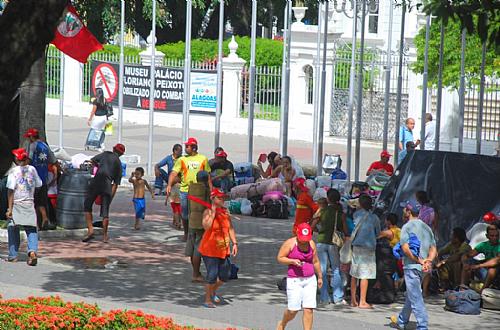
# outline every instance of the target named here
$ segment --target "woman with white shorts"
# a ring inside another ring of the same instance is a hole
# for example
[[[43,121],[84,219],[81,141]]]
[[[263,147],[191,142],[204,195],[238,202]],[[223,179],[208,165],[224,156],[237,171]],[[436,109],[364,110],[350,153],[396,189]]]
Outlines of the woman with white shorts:
[[[299,310],[303,310],[303,326],[304,330],[308,330],[312,329],[313,319],[313,311],[316,307],[316,299],[317,287],[321,288],[323,283],[321,268],[317,254],[315,244],[312,240],[312,229],[308,223],[302,223],[297,228],[296,236],[285,241],[281,247],[277,258],[278,262],[288,266],[287,281],[287,293],[288,307],[277,327],[278,330],[284,330],[289,321],[294,319]]]

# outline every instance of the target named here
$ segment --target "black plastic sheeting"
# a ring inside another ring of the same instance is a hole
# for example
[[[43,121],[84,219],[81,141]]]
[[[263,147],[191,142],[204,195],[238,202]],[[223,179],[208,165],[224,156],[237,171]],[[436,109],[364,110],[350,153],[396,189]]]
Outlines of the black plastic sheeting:
[[[500,158],[498,157],[450,152],[416,150],[408,153],[379,197],[377,205],[377,213],[393,212],[401,216],[402,210],[400,203],[415,197],[416,192],[420,190],[426,191],[433,207],[439,213],[438,232],[438,245],[442,245],[449,241],[452,229],[459,226],[466,230],[482,219],[483,215],[490,210],[499,215],[500,209]]]

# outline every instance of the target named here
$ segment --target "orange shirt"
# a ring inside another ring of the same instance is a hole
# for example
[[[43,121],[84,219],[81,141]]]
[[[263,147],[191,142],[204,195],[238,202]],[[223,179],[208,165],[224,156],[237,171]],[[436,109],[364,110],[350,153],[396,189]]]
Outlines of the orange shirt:
[[[211,257],[225,259],[230,253],[229,243],[230,243],[229,231],[231,224],[230,216],[226,209],[218,209],[218,210],[212,224],[212,227],[205,231],[198,249],[201,255]]]
[[[296,210],[295,221],[293,231],[295,235],[296,228],[299,224],[310,221],[317,210],[318,206],[313,200],[311,196],[306,192],[301,192],[297,199],[297,206]]]

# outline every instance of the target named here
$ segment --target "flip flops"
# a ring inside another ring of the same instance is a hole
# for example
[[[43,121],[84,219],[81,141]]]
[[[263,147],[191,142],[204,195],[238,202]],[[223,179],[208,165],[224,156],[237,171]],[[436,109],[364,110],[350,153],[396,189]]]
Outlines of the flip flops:
[[[82,242],[88,242],[92,240],[93,238],[94,240],[94,236],[95,235],[91,234],[86,236],[82,239]]]
[[[203,303],[202,306],[206,308],[216,308],[216,306],[212,303]]]
[[[222,297],[217,295],[218,294],[216,294],[212,296],[212,299],[214,303],[218,304],[222,302],[223,300],[223,298]]]

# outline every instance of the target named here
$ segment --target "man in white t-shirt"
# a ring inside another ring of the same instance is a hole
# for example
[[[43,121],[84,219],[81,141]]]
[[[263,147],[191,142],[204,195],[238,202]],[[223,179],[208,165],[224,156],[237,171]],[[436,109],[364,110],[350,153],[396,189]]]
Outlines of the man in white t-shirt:
[[[16,262],[18,258],[18,253],[20,242],[19,226],[23,226],[27,236],[28,254],[27,264],[34,267],[37,263],[38,238],[37,227],[37,221],[34,200],[35,189],[42,187],[42,181],[34,167],[28,164],[29,160],[27,151],[23,148],[12,150],[17,166],[10,171],[7,179],[8,197],[8,209],[6,215],[8,222],[8,235],[9,255],[7,260],[11,262]]]
[[[431,113],[426,113],[425,118],[426,123],[425,126],[425,133],[424,144],[425,150],[434,150],[435,148],[435,136],[436,126]]]

